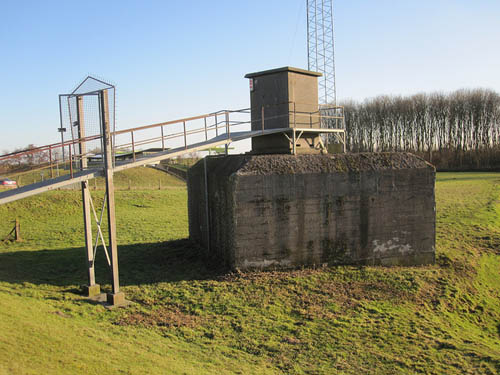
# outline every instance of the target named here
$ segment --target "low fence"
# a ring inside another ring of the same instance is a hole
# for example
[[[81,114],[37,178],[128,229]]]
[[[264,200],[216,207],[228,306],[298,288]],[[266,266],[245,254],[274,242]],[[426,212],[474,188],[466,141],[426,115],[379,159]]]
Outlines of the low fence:
[[[170,164],[161,162],[161,163],[151,167],[163,171],[180,179],[185,182],[187,181],[187,169],[183,169]]]

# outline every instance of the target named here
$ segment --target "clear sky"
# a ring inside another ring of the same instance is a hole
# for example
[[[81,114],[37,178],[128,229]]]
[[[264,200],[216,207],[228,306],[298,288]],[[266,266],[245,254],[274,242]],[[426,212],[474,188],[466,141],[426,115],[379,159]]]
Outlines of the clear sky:
[[[249,107],[248,81],[243,77],[246,73],[289,65],[307,69],[305,0],[251,0],[132,1],[128,0],[42,1],[0,1],[0,70],[1,78],[0,103],[0,152],[33,143],[37,145],[57,142],[59,121],[58,94],[70,92],[76,84],[89,74],[104,78],[117,86],[117,128],[121,129],[224,109]],[[407,94],[481,87],[500,91],[500,0],[334,0],[336,45],[337,87],[339,101],[350,98],[360,100],[380,94]]]

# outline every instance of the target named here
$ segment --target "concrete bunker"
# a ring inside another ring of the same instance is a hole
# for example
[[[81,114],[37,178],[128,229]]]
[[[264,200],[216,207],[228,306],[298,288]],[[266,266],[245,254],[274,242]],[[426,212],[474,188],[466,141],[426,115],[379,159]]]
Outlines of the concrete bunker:
[[[275,267],[291,267],[318,264],[420,265],[433,263],[435,254],[435,210],[434,191],[435,169],[423,160],[408,153],[373,153],[369,154],[305,155],[238,155],[222,157],[209,157],[193,166],[188,173],[189,237],[207,247],[209,256],[217,259],[231,268],[247,269]],[[205,183],[208,193],[205,197]]]
[[[318,264],[420,265],[433,263],[435,259],[435,168],[414,155],[406,153],[369,153],[324,155],[325,149],[320,134],[330,132],[342,141],[343,129],[327,129],[318,104],[317,73],[288,67],[245,75],[250,78],[252,131],[262,130],[262,136],[252,137],[252,150],[249,154],[207,157],[188,171],[188,201],[190,238],[202,244],[207,250],[209,256],[231,268],[248,269],[276,267],[293,267]]]

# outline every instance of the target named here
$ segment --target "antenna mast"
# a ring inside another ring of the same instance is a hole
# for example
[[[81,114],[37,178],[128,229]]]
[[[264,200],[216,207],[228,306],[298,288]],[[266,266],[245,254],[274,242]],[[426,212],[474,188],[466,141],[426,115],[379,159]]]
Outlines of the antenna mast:
[[[335,69],[334,46],[334,30],[333,7],[333,0],[306,0],[307,4],[307,34],[308,56],[308,70],[316,71],[323,74],[318,83],[319,89],[319,105],[336,105],[336,88]]]

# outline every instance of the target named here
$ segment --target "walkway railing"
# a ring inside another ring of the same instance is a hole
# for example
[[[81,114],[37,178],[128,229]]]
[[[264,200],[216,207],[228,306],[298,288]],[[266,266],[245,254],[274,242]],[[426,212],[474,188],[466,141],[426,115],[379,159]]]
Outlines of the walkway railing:
[[[250,119],[251,112],[250,108],[235,110],[223,110],[198,116],[147,125],[113,132],[113,150],[115,165],[120,164],[122,170],[127,163],[134,167],[136,161],[146,160],[152,155],[159,155],[176,149],[174,156],[212,147],[216,144],[228,144],[236,140],[262,135],[270,130],[267,125],[270,121],[285,119],[286,127],[274,130],[283,132],[294,129],[300,130],[322,128],[323,132],[343,134],[343,107],[322,108],[314,112],[305,112],[296,110],[300,103],[287,102],[279,105],[289,105],[289,113],[285,115],[266,115],[275,106],[265,106],[261,108],[260,118],[255,119],[253,123]],[[73,178],[77,172],[82,172],[81,161],[84,157],[87,161],[87,169],[97,170],[103,168],[103,159],[97,149],[93,152],[79,153],[80,148],[88,151],[91,147],[80,147],[84,144],[93,145],[100,142],[102,137],[97,135],[47,145],[0,156],[0,174],[21,179],[23,185],[68,174]],[[237,135],[242,137],[232,137]]]

